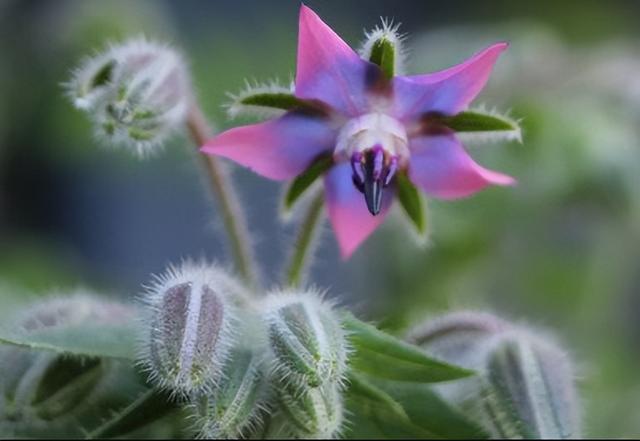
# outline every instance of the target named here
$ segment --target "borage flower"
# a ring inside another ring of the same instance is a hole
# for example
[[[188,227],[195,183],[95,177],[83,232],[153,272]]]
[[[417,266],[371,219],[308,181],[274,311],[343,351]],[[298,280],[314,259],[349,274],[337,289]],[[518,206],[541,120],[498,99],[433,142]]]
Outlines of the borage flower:
[[[456,136],[455,131],[502,132],[511,137],[520,137],[517,125],[507,118],[464,111],[485,85],[496,59],[507,47],[507,43],[498,43],[478,53],[462,64],[435,73],[412,76],[395,76],[401,53],[396,29],[385,25],[369,34],[360,55],[354,51],[308,7],[302,6],[300,12],[296,78],[293,90],[275,86],[247,91],[237,96],[230,110],[235,114],[242,109],[277,108],[282,115],[267,122],[231,129],[208,141],[202,151],[231,159],[270,179],[287,180],[295,178],[287,196],[289,205],[318,177],[324,175],[325,200],[330,220],[338,240],[342,256],[346,259],[382,222],[396,196],[418,229],[424,229],[421,199],[415,187],[436,198],[450,199],[468,196],[490,185],[510,185],[515,182],[511,177],[484,168],[473,161]]]

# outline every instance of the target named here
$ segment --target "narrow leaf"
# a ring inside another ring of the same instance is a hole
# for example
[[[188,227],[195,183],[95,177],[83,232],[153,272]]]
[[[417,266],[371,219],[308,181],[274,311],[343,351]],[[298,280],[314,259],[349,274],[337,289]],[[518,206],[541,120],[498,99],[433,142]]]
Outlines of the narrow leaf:
[[[386,438],[399,439],[431,439],[435,438],[434,434],[418,426],[411,421],[400,404],[384,391],[373,384],[363,376],[353,373],[349,377],[349,388],[346,393],[346,406],[349,413],[349,423],[346,428],[345,438],[358,439],[377,439]]]
[[[399,173],[396,178],[398,193],[398,199],[405,212],[420,235],[424,235],[427,230],[427,224],[424,204],[424,200],[415,186],[414,186],[404,173]]]
[[[375,41],[372,46],[369,61],[379,66],[386,78],[390,79],[394,76],[395,56],[395,48],[393,43],[386,38],[383,37]]]
[[[343,320],[343,324],[349,334],[350,341],[355,350],[350,359],[351,366],[356,370],[377,377],[403,381],[410,381],[426,383],[446,381],[472,376],[475,372],[429,357],[420,349],[383,332],[368,324],[362,322],[347,314]]]
[[[304,101],[289,93],[259,93],[247,96],[240,100],[240,103],[246,105],[251,105],[275,108],[285,110],[289,110],[307,105]]]
[[[286,193],[285,192],[284,204],[285,211],[290,210],[296,202],[315,181],[319,177],[333,165],[333,159],[331,155],[324,155],[319,157],[300,175],[294,179],[288,187]]]
[[[472,111],[464,111],[452,116],[437,118],[445,125],[455,131],[460,132],[483,132],[506,131],[515,131],[519,132],[520,128],[516,122],[505,117]]]
[[[397,404],[402,406],[403,410],[411,421],[422,428],[436,434],[441,437],[453,439],[487,439],[489,436],[481,427],[445,401],[427,384],[409,384],[405,382],[378,381],[374,384]]]

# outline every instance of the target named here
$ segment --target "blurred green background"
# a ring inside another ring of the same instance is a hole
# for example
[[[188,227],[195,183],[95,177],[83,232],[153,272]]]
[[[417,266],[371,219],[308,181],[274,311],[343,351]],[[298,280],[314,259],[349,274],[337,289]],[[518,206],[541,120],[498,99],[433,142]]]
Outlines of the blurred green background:
[[[518,177],[516,189],[490,189],[471,199],[429,203],[430,236],[428,246],[419,246],[402,217],[396,214],[347,263],[340,261],[333,236],[326,228],[311,280],[360,314],[400,334],[411,324],[443,311],[460,308],[478,308],[551,330],[576,359],[578,380],[584,403],[585,436],[594,437],[640,437],[640,191],[640,1],[386,1],[380,0],[306,1],[351,44],[359,44],[363,30],[378,25],[380,16],[393,18],[409,36],[407,68],[412,73],[436,70],[457,63],[490,43],[504,39],[512,43],[478,101],[522,119],[524,143],[468,145],[478,162]],[[220,129],[231,126],[222,109],[227,93],[241,90],[245,79],[291,79],[295,64],[298,1],[227,0],[211,1],[0,1],[0,272],[1,300],[86,286],[108,294],[132,300],[150,275],[187,256],[224,259],[224,244],[215,210],[203,192],[191,158],[189,140],[177,136],[159,156],[140,162],[125,152],[98,148],[88,121],[67,102],[61,86],[82,57],[110,42],[141,34],[175,44],[189,57],[197,92],[207,113]],[[292,234],[292,225],[281,226],[277,214],[281,187],[242,170],[236,172],[268,283],[276,283]]]

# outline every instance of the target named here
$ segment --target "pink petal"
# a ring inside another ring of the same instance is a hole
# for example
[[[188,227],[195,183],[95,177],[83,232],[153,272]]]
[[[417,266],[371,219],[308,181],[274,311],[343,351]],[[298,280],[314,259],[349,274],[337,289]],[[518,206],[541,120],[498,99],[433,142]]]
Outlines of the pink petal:
[[[506,175],[486,169],[479,165],[471,158],[457,139],[452,135],[437,135],[435,136],[425,136],[413,139],[410,144],[411,154],[409,166],[409,176],[413,183],[424,190],[428,194],[438,198],[451,199],[465,197],[477,192],[490,185],[514,185],[516,180]]]
[[[341,163],[334,166],[324,177],[326,203],[330,221],[335,232],[343,260],[349,258],[357,248],[384,220],[393,200],[394,192],[392,188],[387,188],[384,194],[382,210],[377,216],[373,216],[368,210],[363,195],[354,186],[352,180],[352,171],[349,163]]]
[[[356,115],[366,108],[367,103],[366,90],[368,70],[376,70],[375,66],[363,60],[328,26],[309,8],[303,5],[300,10],[299,21],[299,33],[295,87],[296,96],[306,99],[315,99],[320,100],[346,115]]]
[[[445,70],[428,74],[412,76],[396,76],[393,81],[394,93],[394,113],[398,119],[404,120],[417,117],[422,114],[429,112],[440,112],[446,114],[455,114],[465,109],[484,87],[499,55],[508,47],[508,43],[497,43],[476,54],[466,61],[460,64]]]
[[[278,119],[258,124],[235,128],[222,133],[207,142],[201,150],[206,153],[223,156],[251,169],[255,172],[265,177],[276,180],[284,180],[293,178],[305,170],[318,155],[333,148],[335,141],[335,132],[325,120],[293,114],[288,114]]]

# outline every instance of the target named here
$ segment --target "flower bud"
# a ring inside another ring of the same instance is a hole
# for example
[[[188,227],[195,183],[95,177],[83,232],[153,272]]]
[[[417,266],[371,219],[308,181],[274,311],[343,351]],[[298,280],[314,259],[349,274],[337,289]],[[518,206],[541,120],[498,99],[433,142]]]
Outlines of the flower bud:
[[[190,86],[187,70],[184,62],[178,53],[168,47],[141,39],[137,39],[122,44],[113,46],[104,52],[86,61],[82,67],[76,71],[73,79],[68,86],[69,93],[76,107],[88,112],[95,124],[97,134],[111,144],[122,145],[130,148],[140,155],[144,155],[160,144],[185,121],[191,97]]]
[[[106,95],[111,86],[116,65],[116,61],[113,56],[112,51],[108,51],[86,59],[73,73],[73,79],[67,84],[68,94],[73,104],[78,110],[89,111],[95,108],[101,98]]]
[[[337,437],[340,431],[344,417],[344,411],[341,388],[340,384],[326,383],[319,387],[297,387],[283,379],[275,380],[275,385],[278,401],[285,417],[286,422],[283,428],[283,436],[306,439],[331,439]]]
[[[156,283],[149,291],[145,299],[147,307],[142,364],[150,373],[150,378],[160,386],[181,394],[188,394],[210,390],[219,383],[231,349],[234,345],[233,330],[236,323],[236,311],[231,299],[241,293],[241,287],[223,271],[212,266],[184,264],[181,268],[172,268],[165,275],[158,277]]]
[[[266,300],[264,318],[274,359],[273,366],[277,376],[299,386],[318,387],[325,382],[339,384],[342,380],[346,371],[347,346],[343,330],[331,307],[313,293],[284,292],[272,295]]]
[[[201,434],[203,438],[212,439],[236,439],[246,437],[256,429],[260,422],[260,418],[266,407],[267,391],[266,375],[263,356],[255,351],[247,349],[233,351],[223,373],[223,379],[215,390],[208,394],[206,398],[207,403],[201,411]]]
[[[471,312],[463,312],[448,315],[416,328],[409,334],[409,340],[421,346],[430,353],[450,362],[478,371],[480,375],[451,384],[436,387],[444,396],[465,410],[465,412],[484,425],[486,430],[495,438],[555,438],[562,439],[579,437],[579,405],[575,390],[572,367],[569,358],[557,345],[525,328],[509,323],[490,314]]]

